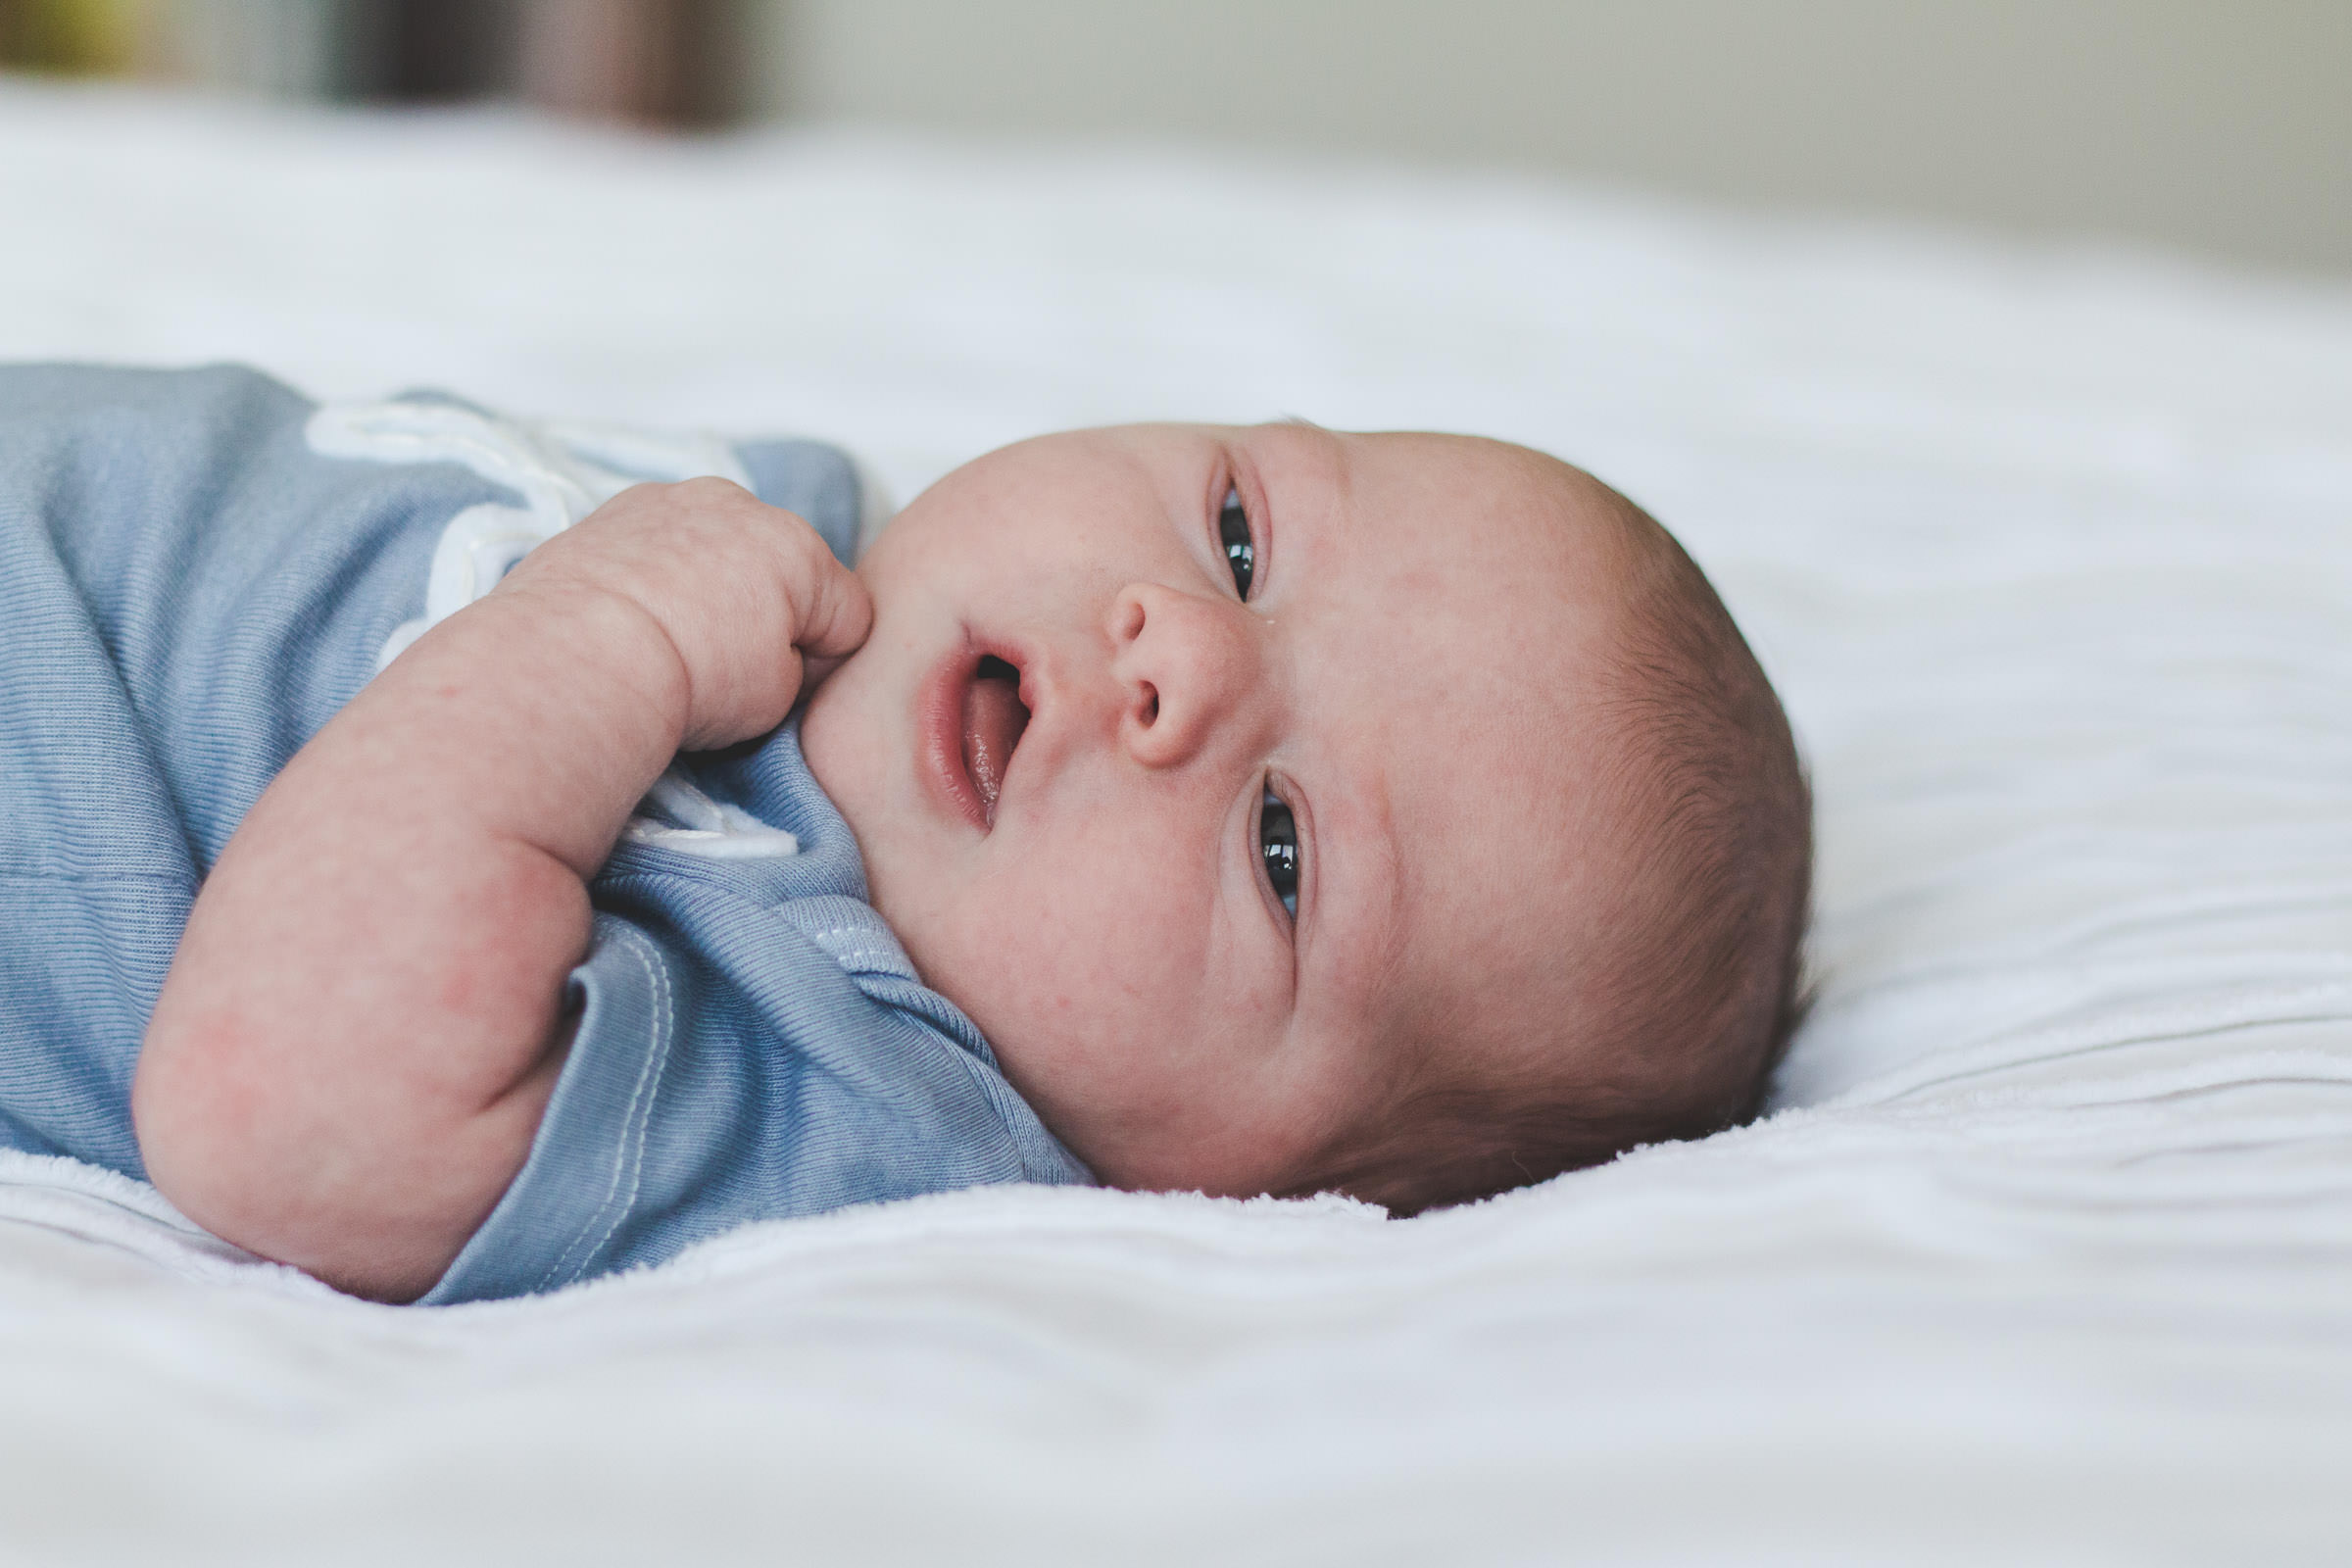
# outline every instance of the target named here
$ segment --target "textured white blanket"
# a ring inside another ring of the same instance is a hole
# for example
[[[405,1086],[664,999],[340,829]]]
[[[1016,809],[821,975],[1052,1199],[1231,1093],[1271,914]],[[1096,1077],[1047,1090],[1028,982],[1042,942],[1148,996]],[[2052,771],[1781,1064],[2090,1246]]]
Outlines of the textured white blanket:
[[[1703,1144],[1661,1148],[1480,1207],[1397,1223],[1345,1201],[1248,1204],[1088,1192],[981,1192],[739,1233],[662,1270],[539,1300],[421,1314],[360,1304],[190,1234],[144,1189],[51,1161],[0,1160],[0,1553],[31,1560],[1151,1562],[2344,1562],[2352,1544],[2352,290],[2263,284],[2133,256],[2003,250],[1951,237],[1712,217],[1534,183],[849,138],[655,146],[505,120],[324,118],[0,89],[0,356],[253,361],[327,397],[431,382],[546,416],[826,434],[871,457],[902,494],[978,449],[1045,427],[1158,415],[1481,429],[1583,461],[1651,506],[1716,575],[1786,692],[1813,760],[1821,805],[1820,1004],[1789,1059],[1772,1118]]]

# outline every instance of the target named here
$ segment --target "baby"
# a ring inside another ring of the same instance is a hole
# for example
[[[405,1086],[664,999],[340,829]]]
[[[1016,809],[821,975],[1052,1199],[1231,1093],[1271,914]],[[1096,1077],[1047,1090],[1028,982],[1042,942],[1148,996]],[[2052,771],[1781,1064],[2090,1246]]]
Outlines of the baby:
[[[567,470],[562,442],[430,400],[346,419],[245,371],[0,374],[0,1141],[143,1174],[207,1229],[362,1295],[429,1302],[523,1293],[660,1258],[733,1223],[989,1181],[1079,1181],[1243,1196],[1339,1190],[1405,1211],[1470,1200],[1749,1115],[1791,1018],[1809,864],[1808,796],[1777,700],[1707,582],[1662,528],[1598,481],[1533,451],[1460,436],[1156,425],[1043,436],[973,461],[909,504],[850,570],[855,496],[839,455],[795,443],[718,453],[723,478],[626,487],[626,451]],[[585,471],[565,515],[497,529]]]

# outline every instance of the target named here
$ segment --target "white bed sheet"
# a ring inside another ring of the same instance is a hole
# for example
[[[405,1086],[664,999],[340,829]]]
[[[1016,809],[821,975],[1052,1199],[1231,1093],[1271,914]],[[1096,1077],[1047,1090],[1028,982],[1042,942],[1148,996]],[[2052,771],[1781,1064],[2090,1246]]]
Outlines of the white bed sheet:
[[[650,144],[500,117],[345,117],[0,86],[0,357],[253,361],[327,397],[434,382],[520,412],[839,438],[906,494],[964,456],[1036,429],[1159,416],[1479,429],[1589,464],[1668,519],[1715,575],[1783,687],[1813,762],[1820,801],[1819,1001],[1762,1124],[1407,1223],[1342,1201],[1250,1204],[1088,1192],[980,1192],[739,1233],[661,1270],[536,1300],[425,1313],[360,1304],[190,1235],[143,1188],[51,1161],[0,1160],[0,1553],[29,1560],[844,1559],[877,1562],[2343,1562],[2352,1548],[2352,288],[2255,280],[2133,254],[2010,248],[1926,231],[1737,218],[1523,180],[841,136]]]

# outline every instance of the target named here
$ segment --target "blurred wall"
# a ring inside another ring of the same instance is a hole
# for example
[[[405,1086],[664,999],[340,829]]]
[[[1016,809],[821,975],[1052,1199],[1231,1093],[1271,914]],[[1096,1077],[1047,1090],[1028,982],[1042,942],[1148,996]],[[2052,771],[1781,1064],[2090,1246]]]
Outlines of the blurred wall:
[[[1932,215],[2037,231],[2134,236],[2294,269],[2352,271],[2352,0],[738,0],[747,27],[745,106],[762,114],[1008,132],[1135,135],[1511,164],[1772,206]]]

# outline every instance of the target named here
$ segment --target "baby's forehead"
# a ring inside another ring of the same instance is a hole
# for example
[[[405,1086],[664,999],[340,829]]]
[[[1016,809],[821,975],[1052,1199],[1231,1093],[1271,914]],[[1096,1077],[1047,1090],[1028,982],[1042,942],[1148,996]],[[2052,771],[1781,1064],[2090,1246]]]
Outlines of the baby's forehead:
[[[1447,706],[1465,697],[1457,682],[1470,678],[1506,707],[1550,706],[1578,667],[1602,651],[1623,617],[1629,581],[1627,524],[1615,494],[1565,464],[1523,448],[1470,437],[1395,433],[1339,437],[1328,479],[1304,464],[1310,479],[1329,485],[1329,498],[1273,495],[1274,576],[1291,563],[1304,580],[1292,585],[1301,599],[1326,598],[1334,613],[1315,632],[1348,648],[1349,658],[1402,700]]]
[[[1592,586],[1619,576],[1626,544],[1623,502],[1585,472],[1544,454],[1503,442],[1458,435],[1393,432],[1341,437],[1332,475],[1334,517],[1369,544],[1403,558],[1452,589],[1479,588],[1481,612],[1500,607],[1509,589],[1542,604],[1554,603],[1573,583]]]
[[[1256,478],[1276,513],[1275,526],[1325,515],[1373,534],[1403,527],[1419,528],[1491,558],[1510,553],[1561,555],[1579,543],[1578,533],[1605,535],[1622,499],[1589,474],[1545,453],[1504,441],[1467,434],[1425,431],[1340,431],[1298,418],[1250,426],[1138,424],[1073,431],[1034,439],[987,456],[982,466],[1022,453],[1067,474],[1123,468],[1128,478],[1179,498],[1194,493],[1198,466],[1223,466],[1218,451],[1228,449],[1246,501]]]
[[[1574,469],[1521,448],[1456,436],[1345,436],[1355,549],[1385,552],[1378,593],[1323,631],[1331,640],[1324,724],[1332,760],[1347,777],[1347,808],[1384,821],[1396,907],[1377,980],[1382,1013],[1518,1011],[1542,992],[1557,931],[1574,928],[1592,878],[1609,858],[1589,853],[1589,840],[1608,834],[1599,777],[1615,748],[1605,675],[1624,626],[1620,530],[1606,491]]]

